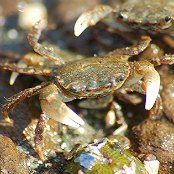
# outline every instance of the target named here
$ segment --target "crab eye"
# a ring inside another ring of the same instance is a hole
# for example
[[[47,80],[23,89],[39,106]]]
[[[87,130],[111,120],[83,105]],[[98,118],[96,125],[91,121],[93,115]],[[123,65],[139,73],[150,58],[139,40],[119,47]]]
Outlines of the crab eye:
[[[166,24],[167,23],[171,22],[172,19],[171,16],[166,16],[165,19]]]
[[[124,15],[120,12],[118,16],[120,19],[124,19]]]
[[[118,81],[122,81],[126,78],[125,77],[124,75],[120,75],[118,78]]]

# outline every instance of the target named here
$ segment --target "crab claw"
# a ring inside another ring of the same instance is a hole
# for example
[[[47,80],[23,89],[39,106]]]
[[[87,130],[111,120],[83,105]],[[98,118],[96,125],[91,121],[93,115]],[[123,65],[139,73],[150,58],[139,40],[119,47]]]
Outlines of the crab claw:
[[[69,108],[67,107],[65,103],[62,102],[57,99],[57,96],[51,96],[53,97],[50,102],[47,100],[42,100],[41,103],[42,110],[46,115],[47,116],[52,119],[61,123],[69,126],[74,128],[78,128],[79,126],[84,124],[84,121],[74,112]]]
[[[75,24],[74,28],[74,32],[75,36],[79,36],[88,26],[93,26],[99,21],[107,16],[112,12],[112,8],[110,6],[104,5],[99,5],[97,6],[93,9],[86,12],[81,15],[80,15]]]
[[[57,90],[54,85],[49,85],[51,86],[46,87],[40,94],[39,98],[41,103],[41,107],[43,112],[47,117],[59,122],[66,125],[70,126],[74,128],[78,128],[80,125],[84,125],[85,122],[84,122],[82,118],[81,118],[67,106],[66,105],[61,99],[61,94],[57,92]]]
[[[157,71],[153,68],[151,68],[145,76],[144,80],[146,85],[146,99],[145,108],[146,110],[150,110],[153,106],[157,98],[159,92],[160,84],[160,77]]]
[[[144,79],[144,82],[142,86],[141,84],[141,88],[134,90],[136,91],[146,95],[145,109],[148,110],[150,110],[153,106],[154,105],[156,100],[158,96],[160,85],[160,78],[159,73],[155,70],[154,65],[147,61],[136,61],[134,64],[134,76],[137,81],[137,77],[140,77]],[[143,90],[143,91],[140,90],[144,89]]]

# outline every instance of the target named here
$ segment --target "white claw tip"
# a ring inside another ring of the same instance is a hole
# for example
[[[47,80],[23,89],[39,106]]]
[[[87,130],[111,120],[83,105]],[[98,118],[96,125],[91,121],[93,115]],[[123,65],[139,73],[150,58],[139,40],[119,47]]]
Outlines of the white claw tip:
[[[160,85],[160,77],[157,71],[155,69],[151,72],[149,72],[146,78],[146,99],[145,108],[146,110],[150,110],[153,106],[158,96]]]
[[[68,118],[72,120],[69,122],[68,120],[66,123],[64,123],[74,128],[79,128],[77,127],[81,126],[85,124],[84,120],[75,113],[76,112],[70,111],[72,113],[68,115],[70,117]],[[71,122],[72,124],[69,123]]]
[[[77,20],[74,27],[74,35],[78,37],[89,25],[87,20],[85,20],[85,16],[83,13]]]
[[[19,74],[15,72],[12,72],[9,82],[10,85],[13,85],[17,78]]]

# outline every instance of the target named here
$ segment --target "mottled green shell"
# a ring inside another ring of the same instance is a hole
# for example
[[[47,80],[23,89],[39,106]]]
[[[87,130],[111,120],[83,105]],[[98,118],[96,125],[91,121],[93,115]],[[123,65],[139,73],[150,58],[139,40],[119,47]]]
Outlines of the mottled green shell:
[[[128,63],[119,59],[115,58],[98,58],[94,57],[92,58],[84,59],[80,60],[67,64],[60,69],[59,69],[57,73],[58,73],[57,79],[59,83],[62,87],[66,89],[70,92],[76,95],[83,97],[94,97],[98,95],[104,95],[113,92],[121,87],[129,75],[130,69],[130,67]]]
[[[127,0],[126,2],[122,4],[120,8],[119,15],[120,19],[130,26],[131,28],[155,31],[160,31],[169,28],[174,25],[173,19],[174,17],[174,1],[172,0]]]

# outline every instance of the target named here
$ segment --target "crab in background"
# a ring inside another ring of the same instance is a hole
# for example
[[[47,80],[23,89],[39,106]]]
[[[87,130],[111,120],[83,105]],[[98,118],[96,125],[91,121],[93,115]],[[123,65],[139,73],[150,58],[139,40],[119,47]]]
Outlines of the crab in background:
[[[74,28],[76,37],[77,36],[79,36],[88,26],[92,26],[96,24],[97,22],[101,21],[107,24],[111,30],[115,30],[115,31],[119,30],[121,32],[128,32],[134,30],[145,30],[149,32],[162,32],[166,33],[167,32],[172,31],[174,24],[174,2],[171,0],[166,0],[168,1],[162,0],[128,0],[124,2],[119,4],[120,3],[116,3],[115,2],[114,7],[112,7],[108,5],[98,5],[94,7],[94,8],[83,13],[77,20]]]

